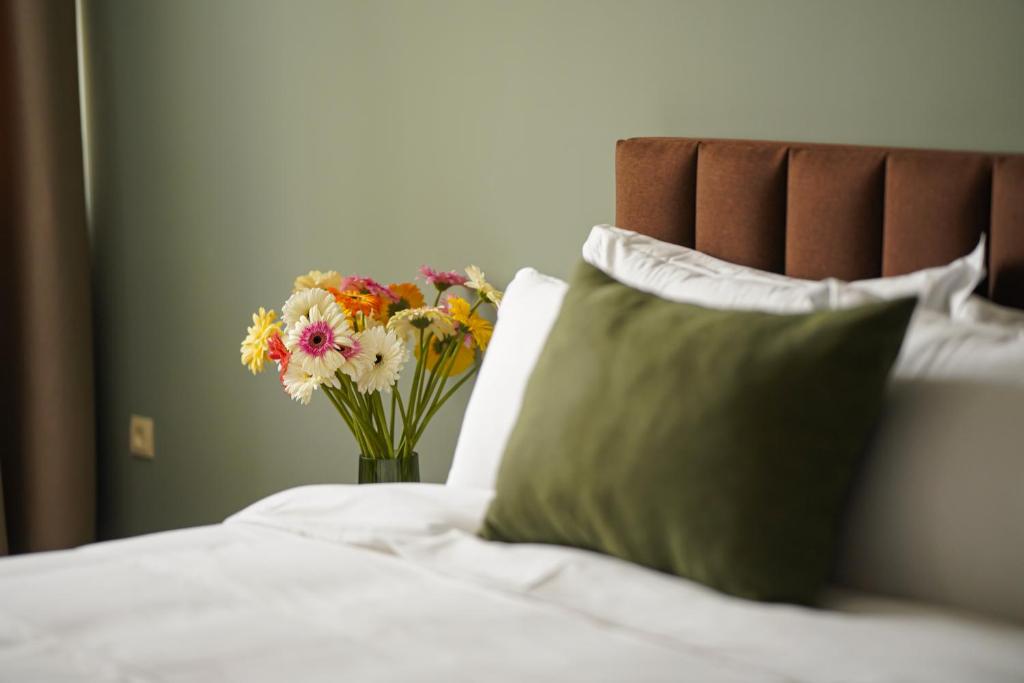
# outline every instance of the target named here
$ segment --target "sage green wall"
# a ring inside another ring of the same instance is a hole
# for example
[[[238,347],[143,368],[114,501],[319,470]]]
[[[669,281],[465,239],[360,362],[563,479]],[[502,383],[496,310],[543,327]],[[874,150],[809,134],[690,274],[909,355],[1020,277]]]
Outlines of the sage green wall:
[[[790,0],[774,2],[423,1],[85,0],[100,392],[102,534],[111,537],[218,520],[263,495],[304,482],[352,481],[354,448],[326,402],[302,408],[278,392],[272,374],[251,378],[238,363],[238,346],[251,311],[260,305],[279,307],[295,274],[313,268],[372,274],[385,281],[409,276],[420,263],[454,268],[475,261],[503,284],[522,264],[565,274],[591,224],[613,220],[613,143],[618,137],[642,135],[725,136],[991,150],[1024,150],[1024,2]],[[465,402],[465,395],[437,419],[423,445],[425,479],[443,481]],[[135,461],[127,453],[127,420],[132,411],[156,418],[157,460]]]

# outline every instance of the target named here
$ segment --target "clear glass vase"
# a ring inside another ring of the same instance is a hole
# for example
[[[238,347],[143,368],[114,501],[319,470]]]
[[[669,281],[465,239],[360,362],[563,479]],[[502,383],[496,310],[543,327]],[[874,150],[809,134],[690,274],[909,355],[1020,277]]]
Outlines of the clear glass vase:
[[[374,458],[361,455],[359,459],[358,484],[383,483],[420,482],[420,476],[418,454],[414,452],[410,456],[402,458]]]

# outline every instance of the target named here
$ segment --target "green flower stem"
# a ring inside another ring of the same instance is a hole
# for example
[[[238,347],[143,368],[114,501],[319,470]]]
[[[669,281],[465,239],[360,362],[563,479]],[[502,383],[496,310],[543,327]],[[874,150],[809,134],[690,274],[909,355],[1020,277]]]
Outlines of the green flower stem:
[[[341,402],[339,398],[334,395],[334,388],[324,386],[324,392],[330,401],[346,423],[352,435],[361,451],[366,451],[366,442],[361,429],[355,422]]]
[[[379,451],[379,447],[375,432],[373,428],[372,422],[365,413],[358,405],[350,404],[350,409],[353,415],[354,420],[358,425],[364,436],[365,444],[365,449],[363,453],[366,457],[373,457]]]
[[[435,376],[439,378],[435,385],[430,388],[432,393],[427,393],[425,405],[429,406],[428,411],[432,410],[447,383],[450,378],[450,374],[458,355],[458,345],[463,341],[455,338],[446,352],[448,353],[447,357],[440,361],[436,368],[438,372]],[[430,417],[426,417],[422,422],[418,423],[416,427],[417,431],[416,434],[422,434],[422,430],[429,421]]]
[[[324,387],[324,392],[336,410],[343,419],[355,439],[359,442],[359,435],[356,431],[355,426],[347,412],[338,402],[331,392],[331,388],[327,387]]]
[[[427,403],[427,399],[432,391],[449,351],[449,345],[445,344],[434,365],[426,382],[421,384],[421,393],[417,398],[417,404],[419,408],[417,413],[417,417],[421,416]]]
[[[354,386],[350,379],[346,377],[341,381],[343,398],[352,411],[353,417],[359,422],[367,441],[368,451],[363,454],[367,457],[375,457],[386,450],[382,435],[377,432],[373,424],[373,413],[365,399]]]
[[[450,358],[454,358],[457,343],[447,342],[439,355],[428,380],[422,390],[422,395],[417,398],[418,411],[414,417],[414,434],[418,429],[419,421],[429,409],[431,404],[430,399],[440,378],[445,375],[451,365]]]
[[[481,364],[478,362],[446,393],[441,397],[438,403],[438,408],[442,405],[454,395],[462,385],[478,372]]]
[[[430,381],[427,389],[424,393],[424,399],[428,399],[439,381],[447,377],[458,353],[458,346],[463,340],[455,336],[446,340],[431,375]]]
[[[443,385],[446,381],[457,356],[458,352],[458,341],[453,339],[451,343],[447,344],[441,355],[439,357],[424,395],[424,404],[428,410],[436,396],[436,391],[437,387]]]
[[[415,417],[417,407],[416,400],[419,386],[423,372],[423,368],[425,361],[424,338],[424,333],[420,329],[418,340],[415,342],[420,352],[417,357],[417,363],[414,372],[412,385],[410,391],[408,409],[408,413],[412,419]]]
[[[343,398],[340,394],[339,390],[328,387],[324,387],[327,394],[334,404],[339,413],[346,417],[350,423],[350,427],[362,451],[368,447],[369,442],[362,424],[351,408],[345,404]]]
[[[407,417],[407,413],[404,402],[401,395],[396,386],[393,395],[397,402],[398,406],[399,413],[403,420],[403,430]]]
[[[438,398],[444,392],[444,387],[450,379],[450,374],[455,363],[455,355],[445,366],[442,370],[443,374],[442,379],[437,385],[437,389],[429,398],[427,402],[428,408],[427,412],[416,426],[416,431],[414,434],[417,440],[422,436],[424,431],[438,409]]]
[[[410,405],[411,421],[414,425],[425,408],[423,401],[423,390],[425,387],[425,382],[430,380],[426,379],[428,354],[430,343],[433,338],[433,334],[427,335],[421,330],[419,352],[417,361],[416,376],[414,379],[414,385],[410,393]]]
[[[430,346],[434,341],[434,335],[427,335],[420,350],[420,364],[423,368],[420,372],[420,385],[416,394],[416,419],[418,420],[423,413],[426,406],[425,400],[427,395],[427,389],[434,378],[433,374],[427,366],[430,355]]]
[[[368,426],[374,437],[376,449],[372,456],[373,457],[387,456],[388,450],[385,437],[386,430],[380,422],[372,399],[370,395],[362,394],[357,390],[353,390],[354,395],[360,400]]]
[[[418,431],[414,436],[413,443],[416,443],[433,417],[440,409],[457,391],[466,382],[477,373],[481,364],[477,363],[455,384],[451,388],[447,393],[443,394],[440,398],[427,413]]]
[[[398,389],[396,385],[391,392],[390,403],[389,437],[393,445],[395,442],[396,406],[396,397]]]
[[[415,446],[435,410],[435,402],[448,380],[449,375],[457,357],[459,339],[453,338],[446,345],[439,357],[421,401],[422,410],[417,416],[412,425],[412,437],[410,448]]]
[[[388,458],[391,454],[391,449],[387,439],[388,430],[383,417],[383,413],[382,409],[378,411],[377,401],[375,400],[379,395],[375,391],[374,394],[358,394],[360,397],[366,410],[368,424],[374,433],[379,450],[374,455],[374,457],[380,456]]]
[[[384,411],[383,404],[379,391],[367,396],[368,401],[371,405],[380,428],[381,436],[386,448],[387,457],[392,458],[395,456],[393,443],[389,437],[390,432]]]
[[[406,442],[409,431],[408,427],[409,423],[403,399],[402,398],[397,386],[396,385],[393,395],[397,400],[400,415],[401,415],[403,424],[401,441],[398,449],[400,457],[406,457]]]

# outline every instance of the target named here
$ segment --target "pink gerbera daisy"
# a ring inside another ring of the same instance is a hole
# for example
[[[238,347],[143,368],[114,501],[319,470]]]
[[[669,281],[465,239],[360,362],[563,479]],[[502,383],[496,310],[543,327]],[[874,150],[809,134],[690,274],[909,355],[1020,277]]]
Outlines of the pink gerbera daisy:
[[[438,291],[444,291],[452,286],[463,285],[469,280],[466,277],[455,271],[437,271],[425,265],[420,267],[419,271],[427,282],[437,288]]]
[[[399,299],[391,290],[369,277],[355,276],[349,276],[342,279],[341,283],[337,289],[341,291],[352,290],[366,294],[372,294],[390,302],[394,302]]]
[[[306,373],[321,378],[332,378],[335,372],[348,362],[343,350],[354,345],[353,332],[339,307],[332,301],[323,313],[316,305],[310,311],[308,316],[302,316],[296,324],[290,327],[286,344],[290,354],[289,365],[299,364]]]

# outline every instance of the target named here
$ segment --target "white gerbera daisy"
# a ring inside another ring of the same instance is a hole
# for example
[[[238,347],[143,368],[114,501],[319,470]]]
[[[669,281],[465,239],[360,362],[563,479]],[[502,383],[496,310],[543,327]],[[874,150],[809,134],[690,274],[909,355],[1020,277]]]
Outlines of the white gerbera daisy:
[[[388,329],[405,339],[416,334],[420,331],[424,330],[436,337],[442,339],[452,335],[455,330],[455,324],[451,317],[442,309],[435,307],[419,307],[400,311],[391,317],[388,323]]]
[[[465,286],[477,290],[482,298],[486,298],[496,306],[500,305],[502,298],[502,292],[498,290],[486,281],[484,272],[474,264],[466,268],[466,272],[469,280]]]
[[[312,309],[317,306],[323,314],[329,314],[331,306],[341,312],[332,294],[323,289],[318,288],[302,289],[291,295],[285,303],[282,309],[282,318],[289,329],[303,317],[308,317]]]
[[[396,332],[380,327],[374,327],[358,334],[358,341],[360,348],[360,356],[366,360],[366,366],[354,377],[359,391],[364,394],[376,391],[388,391],[397,382],[402,368],[407,358],[406,344]]]
[[[343,353],[344,358],[344,362],[337,370],[347,376],[355,382],[360,375],[371,365],[372,358],[365,353],[359,339],[363,333],[354,333],[352,346],[345,349]],[[333,386],[340,386],[336,374]]]
[[[312,394],[322,383],[322,379],[305,371],[299,364],[291,363],[281,379],[285,390],[290,397],[304,405],[309,405]]]
[[[354,334],[346,318],[337,305],[331,302],[324,313],[318,305],[313,306],[308,315],[300,317],[297,322],[289,327],[286,343],[292,354],[290,363],[301,366],[304,371],[316,377],[330,377],[345,364],[348,359],[359,352],[354,339]]]

